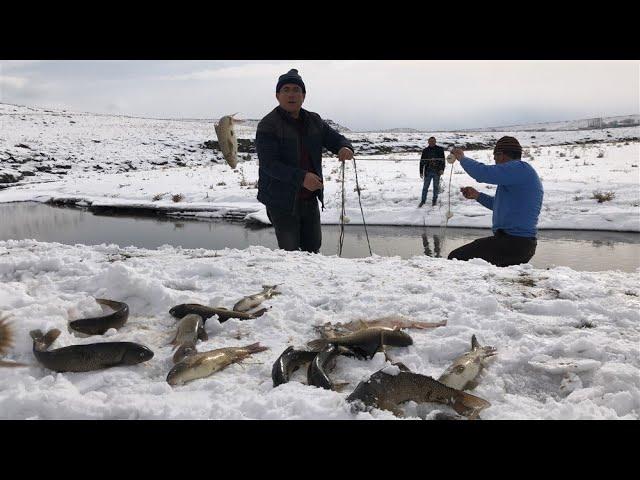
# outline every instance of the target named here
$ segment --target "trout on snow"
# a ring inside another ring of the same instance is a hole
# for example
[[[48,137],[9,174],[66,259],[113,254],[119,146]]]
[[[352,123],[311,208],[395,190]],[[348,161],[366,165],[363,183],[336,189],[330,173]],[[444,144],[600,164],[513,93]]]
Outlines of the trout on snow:
[[[204,323],[212,316],[217,315],[220,323],[226,322],[229,318],[237,318],[241,320],[255,319],[264,314],[268,309],[264,308],[252,313],[241,312],[221,307],[210,307],[199,304],[191,303],[193,304],[182,304],[172,307],[169,312],[173,316],[177,318],[182,318],[188,314],[196,314],[202,317]]]
[[[447,386],[431,377],[415,373],[402,369],[396,374],[385,373],[386,368],[376,372],[366,381],[361,382],[347,398],[347,402],[354,402],[355,409],[361,409],[371,407],[392,411],[396,416],[402,416],[403,412],[399,406],[403,402],[412,401],[419,403],[433,402],[451,406],[457,413],[473,419],[477,418],[481,410],[489,407],[490,403],[483,399]]]
[[[109,342],[67,346],[55,350],[47,351],[49,347],[61,333],[59,329],[52,329],[45,335],[39,330],[34,330],[29,333],[33,339],[33,352],[37,360],[47,368],[59,372],[83,372],[107,368],[122,365],[132,365],[148,361],[154,356],[153,352],[145,346],[130,342]]]
[[[196,343],[199,338],[204,341],[208,340],[208,335],[204,329],[202,317],[195,314],[188,314],[180,320],[176,334],[174,338],[170,343],[177,349],[173,357],[174,363],[177,363],[187,356],[197,352],[196,347]]]
[[[267,285],[262,285],[263,291],[257,294],[255,294],[245,297],[239,301],[233,306],[233,311],[244,312],[256,307],[266,300],[271,298],[276,295],[279,295],[281,292],[275,290],[278,285],[269,286]]]
[[[289,346],[277,359],[272,368],[272,376],[273,386],[276,387],[281,384],[288,382],[292,373],[294,372],[304,364],[310,362],[316,357],[317,353],[313,351],[295,350],[293,346]]]
[[[352,353],[346,347],[338,346],[330,344],[317,354],[308,367],[307,376],[307,384],[330,390],[339,390],[342,388],[335,388],[343,386],[347,384],[334,384],[326,372],[334,367],[336,357],[342,354]]]
[[[497,353],[496,348],[491,346],[480,346],[474,334],[471,341],[471,351],[465,353],[455,359],[452,365],[448,367],[438,380],[442,383],[450,387],[460,390],[464,390],[476,387],[476,379],[479,375],[486,364],[486,360]]]
[[[385,327],[375,327],[357,331],[357,332],[328,339],[326,338],[314,340],[307,344],[312,350],[319,351],[325,348],[328,344],[332,344],[346,347],[354,354],[359,357],[370,358],[374,356],[376,352],[382,349],[387,345],[392,346],[408,346],[413,344],[412,338],[407,334],[397,329]]]
[[[315,330],[324,338],[332,338],[337,336],[355,332],[368,328],[379,327],[383,327],[399,329],[426,329],[435,328],[446,325],[446,320],[432,323],[416,321],[413,321],[401,316],[395,315],[369,320],[363,320],[361,319],[345,323],[339,323],[333,324],[329,322],[317,327],[316,325]]]
[[[206,377],[234,363],[237,363],[251,355],[268,349],[269,348],[256,343],[242,347],[232,347],[222,348],[206,352],[196,353],[185,358],[174,366],[169,373],[167,377],[167,382],[173,386],[183,384],[193,380]]]
[[[111,328],[120,329],[126,322],[129,315],[129,306],[125,303],[112,300],[98,298],[96,301],[98,304],[106,306],[114,310],[112,313],[100,316],[75,320],[69,323],[70,328],[78,332],[90,335],[102,335]]]

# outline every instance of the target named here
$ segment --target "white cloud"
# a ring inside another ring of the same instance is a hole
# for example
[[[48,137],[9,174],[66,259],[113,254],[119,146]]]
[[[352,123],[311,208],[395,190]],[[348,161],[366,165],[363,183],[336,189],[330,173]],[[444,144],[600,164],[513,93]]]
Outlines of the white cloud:
[[[242,65],[222,67],[215,69],[208,69],[181,74],[156,77],[161,80],[173,80],[178,81],[201,80],[232,79],[243,79],[241,80],[260,78],[276,78],[283,73],[283,64],[279,63],[247,63]]]
[[[470,128],[537,121],[551,121],[612,115],[639,113],[639,61],[491,61],[327,60],[273,60],[243,61],[120,61],[64,62],[48,61],[20,69],[17,63],[7,69],[4,62],[0,63],[0,70],[3,101],[21,103],[37,97],[40,103],[61,102],[83,111],[122,113],[139,116],[212,118],[239,111],[243,118],[260,118],[277,104],[274,94],[278,76],[293,68],[298,69],[307,87],[306,108],[354,129],[405,127],[432,129]]]
[[[19,77],[9,76],[0,75],[0,88],[8,87],[14,89],[21,89],[28,85],[28,79],[23,77]]]

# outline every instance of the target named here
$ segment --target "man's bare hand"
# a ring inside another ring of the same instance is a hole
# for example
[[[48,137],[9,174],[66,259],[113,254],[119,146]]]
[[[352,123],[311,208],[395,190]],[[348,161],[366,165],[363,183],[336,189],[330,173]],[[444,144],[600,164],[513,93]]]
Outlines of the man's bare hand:
[[[315,191],[323,188],[323,184],[319,176],[311,172],[307,172],[304,178],[303,187],[310,191]]]
[[[338,155],[338,157],[341,162],[352,159],[354,155],[353,151],[347,147],[343,147],[339,150]]]
[[[451,153],[453,154],[458,161],[462,159],[464,156],[464,152],[462,148],[459,148],[457,147],[453,149]]]
[[[478,191],[472,187],[462,187],[460,190],[464,197],[468,199],[477,199],[479,195]]]

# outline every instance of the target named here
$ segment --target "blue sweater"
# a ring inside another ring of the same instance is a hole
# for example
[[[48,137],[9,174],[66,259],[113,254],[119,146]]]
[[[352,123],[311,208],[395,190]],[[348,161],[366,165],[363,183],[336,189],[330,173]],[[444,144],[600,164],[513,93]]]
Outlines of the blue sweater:
[[[512,160],[502,164],[488,165],[463,157],[460,161],[461,166],[472,178],[481,183],[493,184],[498,185],[494,198],[481,192],[477,200],[480,204],[493,211],[492,228],[494,234],[498,228],[511,235],[525,237],[536,237],[538,219],[542,204],[543,196],[543,188],[537,173],[531,165],[521,160]]]

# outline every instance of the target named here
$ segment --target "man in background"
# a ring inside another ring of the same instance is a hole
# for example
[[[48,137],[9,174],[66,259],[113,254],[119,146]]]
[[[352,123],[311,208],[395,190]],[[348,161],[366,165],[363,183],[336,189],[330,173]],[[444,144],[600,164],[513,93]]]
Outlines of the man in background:
[[[439,189],[440,177],[443,173],[445,168],[445,161],[444,148],[436,145],[436,140],[433,136],[428,139],[428,146],[422,152],[420,163],[420,176],[424,181],[423,185],[421,201],[418,206],[419,209],[426,203],[430,182],[433,181],[433,189],[432,206],[436,205]]]

